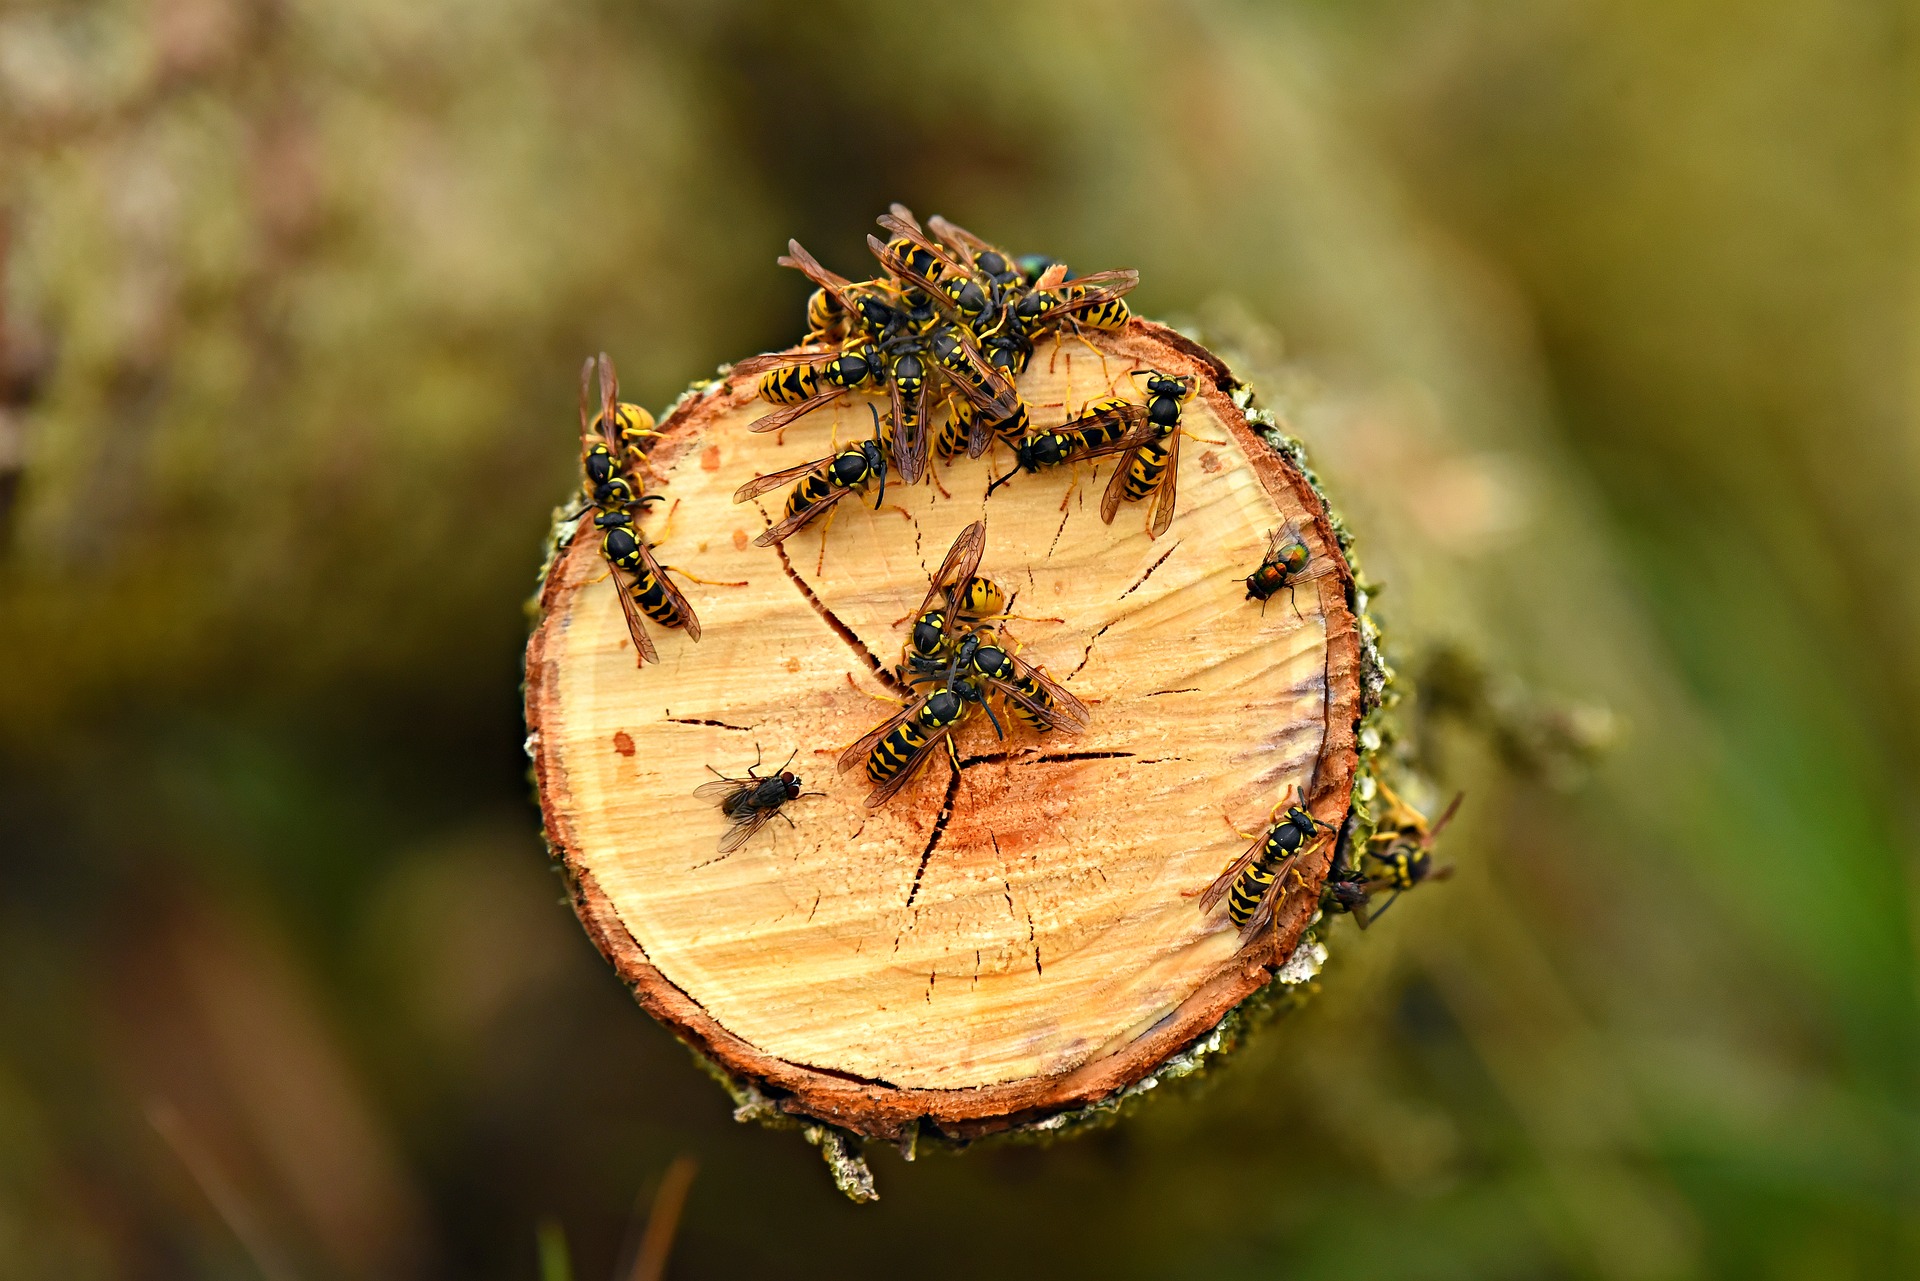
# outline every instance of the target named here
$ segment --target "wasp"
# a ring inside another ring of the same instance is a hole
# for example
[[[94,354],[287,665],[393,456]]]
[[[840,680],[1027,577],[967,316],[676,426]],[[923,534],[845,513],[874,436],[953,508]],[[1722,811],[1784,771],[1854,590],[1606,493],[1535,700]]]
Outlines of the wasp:
[[[1324,558],[1315,563],[1294,521],[1288,520],[1282,527],[1270,532],[1266,551],[1259,567],[1245,579],[1248,600],[1266,602],[1284,589],[1291,599],[1294,587],[1334,572],[1334,563]]]
[[[819,408],[834,397],[822,394],[825,388],[837,393],[856,390],[880,380],[885,372],[878,354],[871,345],[863,344],[831,355],[831,349],[808,347],[795,351],[752,358],[735,366],[734,375],[747,378],[759,373],[758,394],[770,403],[784,405],[815,401],[811,408]]]
[[[968,607],[986,604],[993,613],[1005,603],[998,586],[975,575],[985,547],[985,521],[976,521],[958,533],[939,569],[932,575],[929,588],[919,608],[914,612],[907,650],[907,670],[923,671],[928,669],[916,665],[916,660],[937,661],[944,667],[955,622],[980,615],[968,613]]]
[[[787,499],[782,519],[754,539],[756,545],[765,547],[779,543],[822,514],[830,512],[851,493],[863,492],[877,481],[876,510],[884,500],[888,464],[882,449],[878,413],[870,405],[875,427],[874,437],[850,448],[783,471],[756,477],[735,490],[734,502],[747,502],[790,481],[797,481]]]
[[[645,414],[623,416],[613,362],[603,353],[582,365],[580,407],[583,466],[594,526],[603,532],[601,552],[608,562],[639,664],[658,661],[658,652],[642,620],[642,614],[663,626],[683,628],[692,641],[700,640],[701,628],[694,610],[653,555],[651,545],[636,531],[635,513],[654,497],[637,494],[625,470],[630,445],[622,440],[622,421],[636,425]],[[599,413],[590,413],[590,393],[597,374]]]
[[[1131,315],[1122,297],[1139,283],[1138,271],[1130,269],[1095,273],[1068,281],[1066,264],[1056,262],[1047,267],[1015,305],[1013,311],[1029,338],[1038,338],[1066,324],[1111,331],[1125,327]]]
[[[1080,415],[1054,428],[1030,434],[1014,446],[1015,469],[995,479],[989,487],[988,495],[1022,471],[1031,473],[1065,464],[1089,461],[1119,453],[1128,453],[1128,461],[1116,469],[1116,479],[1130,474],[1133,453],[1161,439],[1163,428],[1150,420],[1150,404],[1140,404],[1117,398],[1107,398],[1089,402]],[[1165,519],[1172,520],[1170,508]]]
[[[1092,717],[1083,703],[1039,668],[1009,652],[990,629],[976,627],[958,641],[948,662],[917,656],[908,661],[923,674],[917,680],[944,669],[979,683],[982,693],[1000,696],[1014,716],[1040,733],[1056,729],[1071,734],[1083,733]]]
[[[1444,880],[1453,874],[1452,866],[1435,867],[1431,853],[1440,834],[1452,820],[1464,797],[1457,793],[1438,821],[1430,825],[1422,814],[1395,794],[1385,783],[1376,779],[1376,785],[1389,804],[1361,857],[1360,869],[1343,869],[1338,883],[1330,881],[1336,908],[1351,912],[1362,929],[1385,914],[1400,894],[1424,882]],[[1385,906],[1368,915],[1371,896],[1390,890],[1394,893]]]
[[[761,757],[756,744],[756,760],[744,778],[729,777],[707,767],[716,777],[696,788],[692,794],[699,799],[715,801],[729,824],[717,843],[718,853],[728,854],[742,847],[776,814],[793,826],[792,819],[781,810],[788,801],[823,793],[805,793],[801,779],[789,770],[794,754],[775,772],[763,776],[758,773]]]
[[[1192,395],[1198,383],[1154,371],[1136,373],[1147,378],[1146,423],[1120,442],[1122,454],[1101,500],[1102,522],[1111,523],[1122,501],[1136,502],[1151,498],[1147,524],[1149,536],[1157,539],[1169,529],[1176,505],[1182,403]]]
[[[903,788],[931,756],[936,746],[944,745],[956,771],[960,766],[951,742],[954,731],[975,709],[986,702],[978,686],[964,677],[948,676],[944,684],[917,697],[842,753],[837,764],[843,773],[864,760],[868,779],[877,785],[864,802],[868,809],[880,808]]]
[[[1300,803],[1289,803],[1295,791],[1291,786],[1281,803],[1285,815],[1252,843],[1245,853],[1224,871],[1200,897],[1200,911],[1210,913],[1225,897],[1232,922],[1240,928],[1242,942],[1249,940],[1271,922],[1278,905],[1286,896],[1285,877],[1303,857],[1329,839],[1335,826],[1316,820]]]

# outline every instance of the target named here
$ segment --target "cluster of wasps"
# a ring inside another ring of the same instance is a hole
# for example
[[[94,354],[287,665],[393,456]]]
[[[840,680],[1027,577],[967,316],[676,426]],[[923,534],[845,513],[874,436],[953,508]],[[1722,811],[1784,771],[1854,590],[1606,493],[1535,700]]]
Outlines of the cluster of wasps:
[[[813,284],[803,345],[734,366],[776,410],[751,423],[752,432],[776,432],[855,393],[871,393],[872,437],[821,458],[747,481],[733,495],[740,504],[790,485],[783,510],[754,541],[772,547],[870,489],[881,506],[890,473],[909,486],[927,478],[932,459],[979,458],[999,443],[1012,451],[1015,466],[988,485],[988,496],[1018,475],[1108,458],[1117,460],[1099,508],[1109,525],[1124,502],[1144,503],[1149,537],[1166,534],[1176,507],[1183,406],[1197,391],[1197,379],[1141,369],[1143,399],[1109,396],[1090,401],[1059,426],[1036,430],[1014,379],[1026,369],[1038,340],[1084,330],[1118,331],[1131,319],[1124,297],[1139,281],[1135,270],[1108,271],[1075,278],[1065,264],[1040,256],[1016,256],[937,216],[925,228],[898,203],[878,220],[890,238],[867,237],[883,274],[859,282],[834,274],[794,240],[779,264],[802,271]],[[1087,707],[1039,667],[1021,658],[1006,631],[1012,598],[978,570],[987,544],[984,520],[958,535],[909,623],[896,675],[913,696],[838,757],[841,773],[863,765],[872,788],[865,805],[876,809],[895,797],[942,748],[959,769],[953,734],[968,719],[983,714],[1004,739],[1003,716],[1038,732],[1081,733],[1091,721]],[[620,401],[614,367],[603,353],[581,370],[581,428],[584,493],[640,664],[659,661],[644,620],[700,638],[696,613],[658,559],[636,522],[657,496],[643,491],[655,421],[643,408]],[[1296,865],[1335,834],[1300,805],[1283,801],[1267,831],[1200,896],[1203,913],[1221,905],[1249,939],[1272,921]],[[1352,867],[1343,852],[1328,881],[1328,906],[1368,924],[1371,896],[1446,874],[1432,868],[1431,844],[1453,811],[1430,829],[1417,811],[1397,801]],[[723,857],[748,842],[787,803],[808,794],[788,765],[763,776],[759,756],[743,777],[717,775],[695,794],[717,804],[728,825],[718,844]],[[1332,571],[1290,522],[1270,535],[1263,559],[1245,579],[1247,598],[1262,604]]]

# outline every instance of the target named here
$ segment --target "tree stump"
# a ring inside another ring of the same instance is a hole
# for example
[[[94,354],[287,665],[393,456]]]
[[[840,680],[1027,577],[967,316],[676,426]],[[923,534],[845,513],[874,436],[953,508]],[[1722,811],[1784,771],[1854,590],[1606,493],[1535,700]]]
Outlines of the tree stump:
[[[1043,343],[1018,383],[1038,428],[1064,421],[1097,395],[1144,399],[1137,369],[1194,377],[1172,529],[1150,540],[1142,505],[1125,504],[1111,526],[1098,518],[1107,467],[1020,475],[986,498],[989,479],[1013,466],[1007,450],[934,468],[939,484],[889,485],[882,508],[849,497],[824,535],[815,524],[774,549],[750,541],[779,514],[784,491],[736,506],[735,487],[872,433],[865,396],[813,415],[776,436],[746,431],[768,408],[745,379],[689,392],[661,424],[652,488],[671,499],[646,517],[662,562],[745,588],[681,581],[705,628],[702,641],[653,626],[661,661],[638,670],[613,585],[585,519],[564,533],[548,567],[526,663],[529,744],[549,841],[568,873],[578,916],[645,1008],[722,1068],[795,1117],[895,1141],[925,1125],[958,1139],[1024,1126],[1110,1098],[1201,1038],[1290,957],[1315,910],[1332,849],[1306,861],[1271,930],[1244,945],[1222,909],[1202,915],[1196,898],[1244,849],[1290,786],[1324,823],[1344,820],[1355,775],[1361,645],[1346,566],[1321,500],[1297,468],[1250,430],[1224,365],[1173,331],[1135,319],[1124,331]],[[957,532],[984,517],[987,547],[978,572],[1019,593],[1004,634],[1091,707],[1091,728],[1076,738],[1009,723],[1005,742],[980,715],[957,731],[958,773],[941,753],[890,805],[869,811],[864,772],[836,773],[836,754],[895,710],[884,702],[913,611]],[[777,767],[789,756],[810,791],[735,854],[717,855],[723,815],[691,793],[713,774]],[[1288,518],[1337,570],[1261,607],[1240,581],[1261,562],[1268,532]]]

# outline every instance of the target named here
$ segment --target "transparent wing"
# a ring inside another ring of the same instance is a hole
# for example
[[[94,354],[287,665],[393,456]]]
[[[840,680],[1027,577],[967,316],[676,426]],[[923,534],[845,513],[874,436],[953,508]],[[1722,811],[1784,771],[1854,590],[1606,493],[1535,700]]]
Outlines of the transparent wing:
[[[928,427],[928,380],[924,380],[916,395],[911,420],[904,415],[906,408],[898,383],[890,379],[889,387],[894,428],[892,447],[894,465],[904,483],[914,485],[925,475],[930,447]]]
[[[837,767],[843,774],[856,764],[864,762],[878,743],[896,728],[917,713],[931,695],[930,690],[904,705],[894,714],[845,750],[838,759]]]
[[[1179,464],[1180,442],[1184,432],[1177,427],[1167,442],[1168,454],[1164,468],[1152,496],[1148,522],[1149,536],[1156,539],[1166,533],[1172,521],[1177,500],[1177,484]]]
[[[919,240],[924,241],[925,233],[910,208],[898,202],[892,202],[889,207],[889,212],[876,220],[883,226],[890,230],[894,229],[889,223],[895,224]]]
[[[780,543],[804,526],[828,511],[854,491],[848,488],[836,488],[818,502],[786,517],[756,537],[754,541],[755,545],[765,547]]]
[[[807,474],[819,471],[833,461],[834,456],[830,455],[824,458],[817,459],[777,472],[756,477],[741,485],[734,493],[733,502],[740,503],[748,501]]]
[[[1137,270],[1128,269],[1123,271],[1100,272],[1071,281],[1072,293],[1029,319],[1029,325],[1038,325],[1076,311],[1088,309],[1123,296],[1137,285],[1139,278]]]
[[[781,408],[754,421],[748,429],[753,432],[764,433],[780,430],[818,409],[823,408],[847,392],[845,388],[835,387],[822,391],[810,398]]]
[[[976,572],[985,546],[985,521],[977,521],[964,529],[957,535],[941,565],[933,576],[929,589],[914,617],[923,616],[938,604],[943,592],[962,584]],[[951,622],[951,610],[946,622]]]
[[[851,298],[852,282],[822,266],[796,239],[789,239],[788,253],[777,260],[778,265],[799,270],[817,286],[826,290],[850,313],[858,315]]]
[[[975,412],[970,418],[968,426],[967,453],[970,458],[978,458],[984,455],[990,447],[995,436],[994,425],[997,420],[990,414]]]
[[[866,808],[877,809],[885,804],[907,785],[926,763],[935,750],[945,745],[951,737],[953,727],[949,726],[926,740],[909,758],[899,773],[873,790],[865,800]]]
[[[962,227],[936,215],[929,218],[928,229],[972,268],[980,255],[989,252],[998,253],[1010,266],[1016,261],[1012,254],[984,240]]]
[[[722,854],[732,853],[741,848],[757,834],[774,815],[774,809],[759,809],[748,811],[736,817],[718,842],[717,851]]]
[[[597,438],[590,406],[590,391],[596,365],[596,358],[588,357],[583,363],[581,371],[579,405],[582,460]]]
[[[724,777],[720,777],[701,784],[691,793],[696,798],[720,802],[737,792],[746,790],[749,785],[745,781]]]
[[[1103,523],[1111,524],[1125,495],[1125,491],[1132,468],[1142,445],[1135,445],[1118,459],[1102,497],[1100,511]]]
[[[1014,414],[1018,406],[1018,394],[1013,383],[1004,373],[987,363],[983,355],[964,329],[956,325],[948,331],[982,379],[983,387],[976,387],[970,381],[949,376],[945,380],[977,408],[989,411],[1001,418]]]
[[[1073,733],[1083,732],[1090,722],[1091,714],[1085,704],[1038,667],[1026,662],[1015,655],[1009,655],[1017,670],[1045,690],[1056,706],[1047,712],[1057,728]]]
[[[701,635],[701,627],[695,612],[685,596],[667,575],[664,569],[655,557],[648,542],[636,532],[636,541],[641,558],[658,583],[663,593],[683,619],[682,628],[691,640],[697,642]]]
[[[759,354],[735,363],[729,373],[730,378],[751,379],[771,369],[824,361],[841,354],[842,348],[837,345],[810,345],[777,352]]]
[[[1268,832],[1262,832],[1245,852],[1218,877],[1201,896],[1199,906],[1203,913],[1211,912],[1224,898],[1234,883],[1257,858],[1267,839]]]
[[[659,661],[657,650],[645,626],[643,613],[632,596],[633,577],[608,560],[611,579],[620,601],[631,641],[635,647],[637,666]]]

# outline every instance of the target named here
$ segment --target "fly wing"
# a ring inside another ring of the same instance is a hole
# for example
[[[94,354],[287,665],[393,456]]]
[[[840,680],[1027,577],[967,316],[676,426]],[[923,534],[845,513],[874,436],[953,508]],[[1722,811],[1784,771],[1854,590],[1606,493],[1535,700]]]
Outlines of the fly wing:
[[[821,459],[817,459],[777,472],[756,477],[742,484],[735,492],[733,502],[740,503],[748,501],[809,473],[818,471],[833,461],[833,455]]]
[[[692,792],[693,796],[700,799],[721,802],[736,792],[746,790],[749,785],[741,780],[721,777],[703,783]]]
[[[721,854],[729,854],[743,847],[773,817],[774,809],[754,809],[737,816],[718,841],[717,852]]]
[[[945,745],[951,737],[952,729],[948,727],[938,732],[924,742],[912,754],[897,774],[874,789],[865,800],[866,808],[877,809],[885,804],[911,781],[938,747]]]
[[[1199,906],[1202,913],[1209,913],[1222,901],[1234,883],[1247,868],[1251,866],[1260,853],[1267,839],[1267,833],[1261,833],[1245,852],[1217,878],[1201,896]]]
[[[932,692],[928,692],[905,704],[895,713],[867,734],[843,751],[837,762],[838,771],[844,773],[858,763],[864,762],[874,748],[883,738],[918,712]]]
[[[1149,536],[1156,539],[1166,533],[1172,521],[1177,500],[1177,489],[1180,443],[1183,432],[1177,427],[1167,442],[1168,456],[1151,500],[1148,524]]]
[[[845,388],[833,387],[805,400],[783,407],[754,421],[748,429],[753,432],[766,433],[783,429],[815,410],[825,407],[846,392]]]

